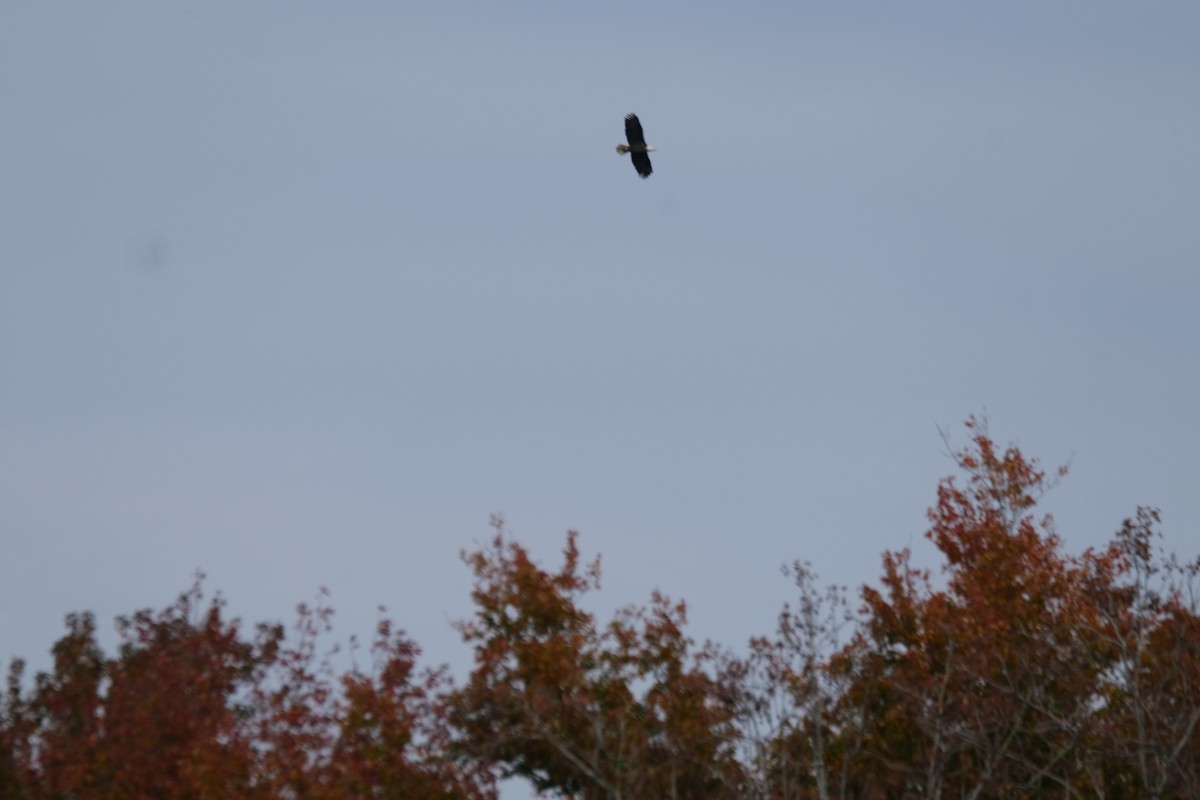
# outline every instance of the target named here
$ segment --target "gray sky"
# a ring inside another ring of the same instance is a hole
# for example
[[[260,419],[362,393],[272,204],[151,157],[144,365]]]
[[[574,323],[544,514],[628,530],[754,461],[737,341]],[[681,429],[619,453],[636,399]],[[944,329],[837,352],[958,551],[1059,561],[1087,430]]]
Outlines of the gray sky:
[[[4,2],[0,19],[0,659],[20,654],[41,666],[68,610],[92,609],[101,617],[168,603],[201,567],[245,619],[290,619],[292,606],[327,584],[344,633],[368,631],[381,602],[437,662],[469,663],[448,622],[469,612],[469,575],[456,553],[488,536],[488,514],[503,513],[519,540],[553,563],[569,527],[606,560],[603,608],[643,600],[654,586],[691,602],[694,635],[736,644],[769,629],[790,588],[777,566],[805,557],[828,579],[857,584],[877,576],[881,550],[912,545],[927,559],[924,512],[950,465],[937,432],[986,409],[995,435],[1054,465],[1073,456],[1073,474],[1046,502],[1072,548],[1103,541],[1139,503],[1161,507],[1170,544],[1188,554],[1197,551],[1200,354],[1200,7],[1191,2],[933,4],[667,3],[110,2]],[[649,181],[614,153],[625,113],[638,112],[657,152]]]

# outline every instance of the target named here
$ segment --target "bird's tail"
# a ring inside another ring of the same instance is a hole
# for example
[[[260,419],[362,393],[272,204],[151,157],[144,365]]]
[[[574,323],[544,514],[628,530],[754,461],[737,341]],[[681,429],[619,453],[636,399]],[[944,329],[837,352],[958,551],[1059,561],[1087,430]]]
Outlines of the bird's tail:
[[[625,144],[618,144],[616,147],[616,151],[619,155],[623,155],[629,152],[630,148]]]

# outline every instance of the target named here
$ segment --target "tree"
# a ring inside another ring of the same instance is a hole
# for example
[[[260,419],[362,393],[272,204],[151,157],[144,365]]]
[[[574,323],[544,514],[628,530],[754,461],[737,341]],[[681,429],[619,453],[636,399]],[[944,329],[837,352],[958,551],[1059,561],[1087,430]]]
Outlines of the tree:
[[[945,588],[936,588],[929,572],[913,567],[908,551],[885,553],[882,589],[864,587],[864,627],[831,666],[850,680],[842,707],[866,710],[866,745],[855,768],[861,795],[980,798],[1051,793],[1081,797],[1087,723],[1097,701],[1096,684],[1107,667],[1099,640],[1085,624],[1098,614],[1088,592],[1105,560],[1066,558],[1049,515],[1035,520],[1032,510],[1054,481],[1013,446],[1001,452],[988,436],[986,426],[971,418],[967,424],[973,445],[954,454],[957,465],[967,474],[965,487],[950,478],[941,481],[927,536],[945,557]]]
[[[830,586],[822,590],[817,584],[817,576],[809,562],[796,561],[783,571],[794,579],[799,595],[795,608],[786,604],[779,616],[775,636],[751,638],[749,656],[731,661],[725,672],[734,696],[738,697],[738,716],[748,777],[745,794],[767,800],[789,800],[814,797],[823,800],[840,795],[848,777],[835,771],[835,767],[848,768],[850,759],[836,759],[834,747],[854,745],[857,721],[849,715],[835,716],[835,707],[845,688],[828,668],[828,660],[840,647],[840,632],[854,621],[843,587]]]
[[[100,738],[102,730],[101,695],[108,667],[95,639],[95,621],[91,614],[71,614],[66,618],[67,632],[53,647],[53,670],[36,676],[34,695],[22,703],[11,694],[7,703],[12,709],[10,715],[23,720],[22,733],[31,737],[18,745],[17,774],[32,781],[23,786],[23,794],[31,798],[60,796],[97,797],[109,783],[110,769],[102,756]]]
[[[320,639],[330,631],[331,607],[301,604],[291,638],[281,624],[263,624],[247,639],[238,620],[226,620],[220,596],[206,604],[198,581],[173,604],[158,613],[146,610],[118,619],[119,654],[107,659],[95,641],[95,619],[89,614],[69,615],[67,634],[54,645],[54,671],[36,676],[33,693],[24,694],[20,661],[13,664],[0,709],[0,796],[33,800],[65,798],[108,800],[242,798],[255,799],[389,797],[416,800],[495,800],[494,782],[488,770],[462,763],[451,754],[446,699],[451,687],[444,669],[418,670],[419,649],[387,619],[380,620],[369,673],[354,667],[338,679],[328,655],[321,655]]]
[[[687,636],[687,606],[655,591],[646,604],[625,606],[602,624],[584,604],[600,586],[600,561],[582,559],[576,534],[568,533],[560,567],[546,570],[493,519],[494,536],[463,559],[474,573],[474,615],[456,625],[475,656],[469,681],[456,689],[445,667],[421,667],[419,647],[382,612],[367,652],[353,645],[350,669],[339,670],[327,595],[298,607],[295,625],[261,624],[248,628],[227,616],[223,599],[205,600],[200,579],[167,608],[118,618],[119,650],[105,656],[91,614],[72,614],[53,650],[53,666],[26,685],[23,662],[13,661],[0,701],[0,797],[16,800],[150,798],[496,800],[495,774],[524,777],[540,792],[574,800],[710,799],[789,800],[964,799],[1052,797],[1118,799],[1200,797],[1200,559],[1186,563],[1165,550],[1158,511],[1141,507],[1106,546],[1070,555],[1038,503],[1066,469],[1049,474],[1015,447],[997,448],[983,423],[970,418],[968,446],[950,452],[960,473],[940,481],[927,535],[943,561],[940,573],[918,567],[907,550],[884,552],[881,580],[861,589],[862,607],[852,613],[844,589],[819,587],[812,566],[799,560],[785,570],[795,582],[799,598],[782,610],[774,634],[753,639],[745,657]]]
[[[492,521],[496,532],[488,546],[463,556],[475,575],[475,617],[458,625],[465,641],[474,645],[475,669],[456,699],[456,721],[464,733],[464,746],[481,761],[498,763],[507,775],[528,778],[539,791],[591,800],[635,800],[643,797],[690,798],[731,796],[740,780],[732,749],[732,710],[715,677],[704,670],[714,655],[707,649],[696,650],[683,632],[687,608],[655,592],[648,607],[626,607],[603,629],[578,603],[587,592],[599,588],[600,562],[581,563],[576,534],[568,534],[561,569],[550,573],[535,564],[525,549],[506,536],[499,519]]]
[[[337,715],[338,729],[330,766],[332,798],[381,797],[396,800],[488,800],[495,797],[494,781],[487,765],[480,765],[454,757],[455,733],[449,725],[448,692],[453,688],[445,667],[417,670],[418,647],[386,618],[380,619],[371,648],[372,670],[367,673],[356,667],[341,677],[343,699]]]
[[[254,753],[250,737],[233,702],[240,689],[257,681],[270,661],[264,648],[241,639],[239,621],[223,619],[224,600],[218,597],[205,607],[199,580],[171,606],[156,614],[146,610],[118,619],[117,629],[123,641],[118,658],[106,661],[107,689],[99,699],[103,714],[97,754],[107,786],[102,794],[113,797],[140,798],[166,797],[205,800],[231,796],[248,797],[262,796],[254,782]]]
[[[1102,787],[1108,796],[1148,798],[1200,796],[1200,610],[1197,604],[1196,579],[1200,572],[1200,559],[1184,564],[1158,547],[1160,515],[1156,509],[1139,508],[1135,518],[1126,520],[1103,556],[1093,556],[1100,578],[1091,589],[1098,614],[1083,621],[1103,649],[1109,667],[1100,675],[1097,707],[1091,727],[1096,754],[1090,775],[1091,787]]]

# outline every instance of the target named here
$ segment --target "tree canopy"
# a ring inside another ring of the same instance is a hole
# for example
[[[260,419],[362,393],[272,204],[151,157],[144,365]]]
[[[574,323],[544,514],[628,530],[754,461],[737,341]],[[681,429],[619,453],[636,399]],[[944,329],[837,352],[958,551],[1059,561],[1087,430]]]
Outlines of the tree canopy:
[[[444,667],[422,667],[419,646],[382,615],[373,640],[348,668],[336,668],[328,601],[299,605],[295,623],[245,626],[196,583],[163,611],[145,610],[117,619],[118,651],[103,653],[92,614],[72,614],[52,651],[52,668],[27,679],[22,661],[13,660],[0,702],[0,796],[7,798],[408,798],[414,800],[493,800],[499,777],[523,777],[542,795],[580,800],[911,798],[1155,798],[1200,796],[1200,613],[1195,592],[1200,560],[1184,562],[1164,548],[1159,511],[1139,507],[1105,546],[1070,555],[1039,502],[1066,470],[1046,471],[1015,447],[999,448],[979,420],[970,419],[968,446],[952,452],[958,472],[939,483],[926,535],[943,558],[940,573],[916,566],[908,550],[883,552],[881,579],[853,595],[840,587],[822,587],[813,566],[800,559],[784,570],[796,584],[796,600],[781,611],[774,632],[734,649],[687,635],[687,605],[658,592],[602,621],[586,605],[600,584],[601,564],[582,555],[577,534],[568,533],[558,566],[544,567],[494,519],[491,540],[462,556],[474,579],[472,615],[456,624],[474,665],[460,686]]]

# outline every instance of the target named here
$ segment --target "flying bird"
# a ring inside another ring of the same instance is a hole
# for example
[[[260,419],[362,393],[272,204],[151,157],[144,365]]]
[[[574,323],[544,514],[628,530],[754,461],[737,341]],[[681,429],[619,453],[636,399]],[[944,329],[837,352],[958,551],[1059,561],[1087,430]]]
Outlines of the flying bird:
[[[655,152],[656,148],[646,144],[641,124],[636,114],[630,114],[625,117],[625,128],[628,145],[624,144],[617,145],[616,150],[618,154],[623,155],[629,152],[633,164],[639,175],[644,179],[651,175],[652,169],[648,153]]]

